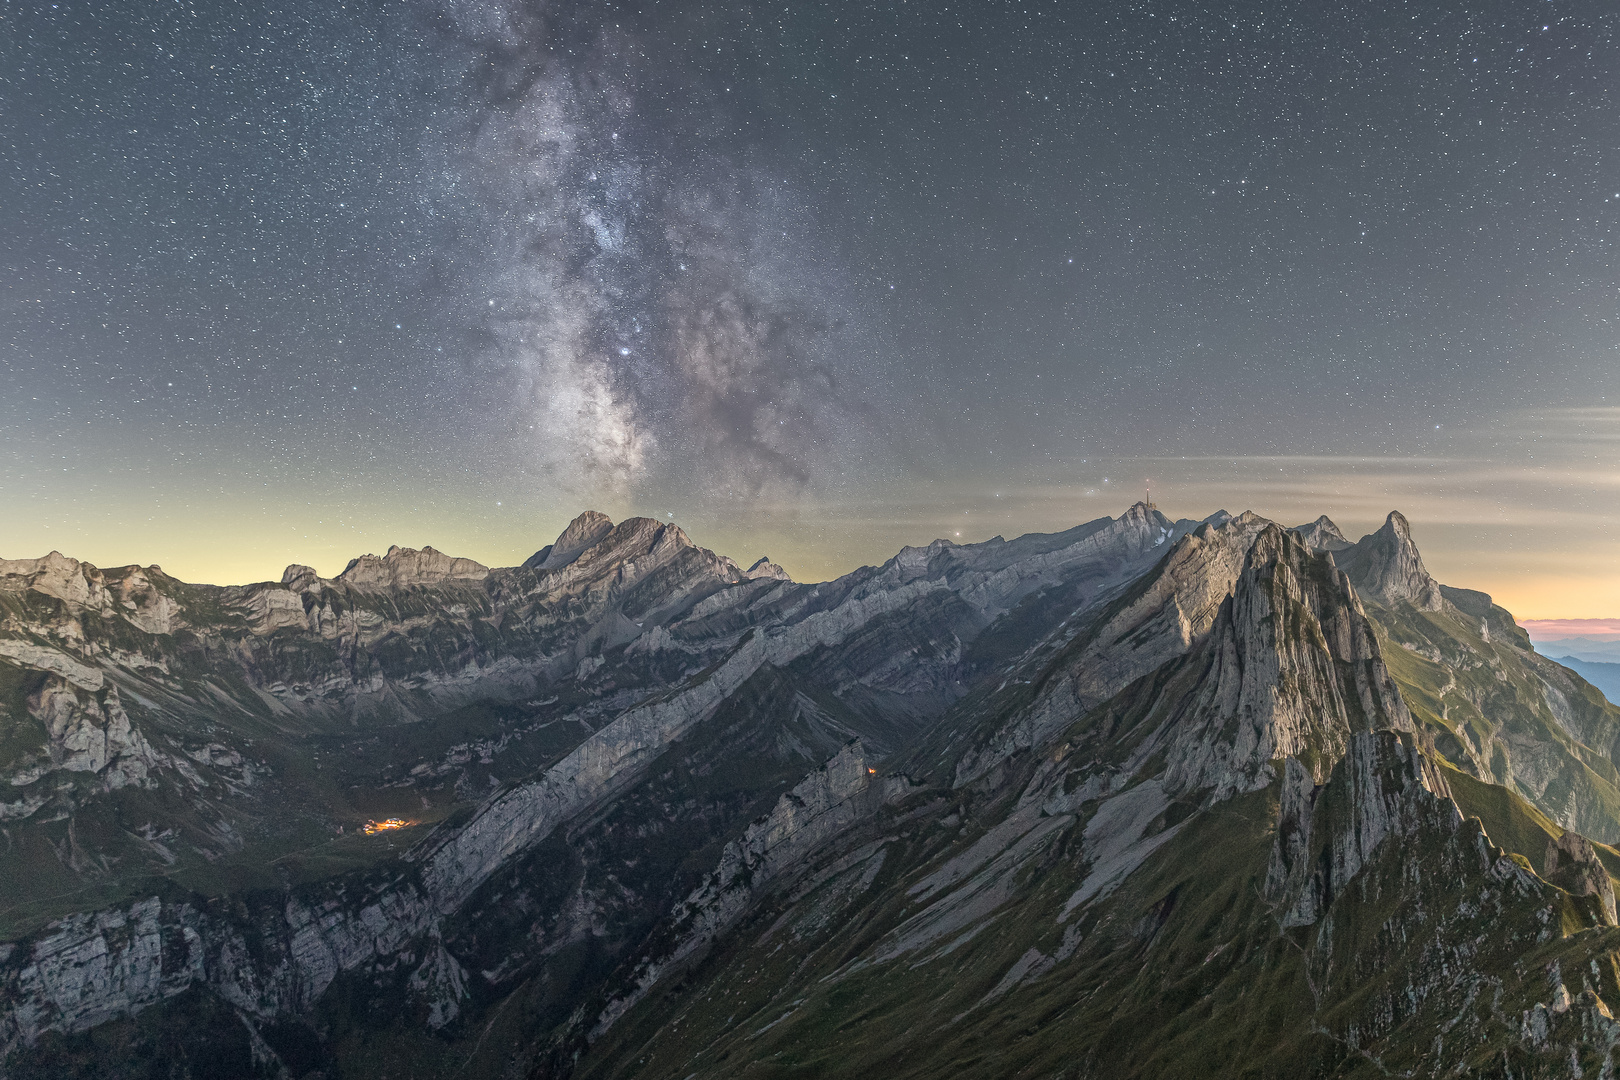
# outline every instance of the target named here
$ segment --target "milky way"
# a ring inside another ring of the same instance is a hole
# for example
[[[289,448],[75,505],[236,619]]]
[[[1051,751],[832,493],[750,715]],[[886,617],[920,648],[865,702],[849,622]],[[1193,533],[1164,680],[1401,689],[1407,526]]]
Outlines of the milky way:
[[[1446,567],[1494,587],[1556,565],[1545,588],[1620,606],[1620,575],[1587,585],[1591,538],[1620,525],[1620,274],[1615,258],[1620,16],[1600,3],[1315,7],[1249,3],[505,4],[481,1],[9,6],[0,15],[0,251],[4,555],[61,547],[104,560],[165,558],[198,574],[270,574],[280,562],[338,563],[365,547],[431,542],[494,561],[521,558],[583,506],[677,517],[712,544],[750,558],[765,547],[803,574],[835,573],[907,542],[1052,528],[1123,508],[1149,476],[1167,508],[1202,515],[1229,501],[1281,516],[1338,513],[1353,531],[1398,503]]]
[[[479,316],[459,350],[472,379],[491,378],[511,407],[519,437],[502,448],[518,464],[530,457],[549,483],[579,498],[648,490],[715,497],[789,496],[825,488],[855,468],[879,468],[883,447],[857,370],[873,348],[842,268],[822,250],[810,195],[791,178],[743,159],[690,88],[702,84],[686,64],[655,59],[659,41],[604,26],[598,10],[559,30],[542,12],[461,5],[441,13],[474,93],[425,147],[435,202],[472,226],[449,255],[452,288],[465,292]]]

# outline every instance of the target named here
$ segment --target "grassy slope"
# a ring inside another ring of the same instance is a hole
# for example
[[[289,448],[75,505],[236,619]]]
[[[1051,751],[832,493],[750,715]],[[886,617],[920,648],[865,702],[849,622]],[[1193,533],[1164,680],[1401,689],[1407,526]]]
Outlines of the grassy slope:
[[[1485,979],[1503,983],[1505,1005],[1477,1017],[1476,1067],[1517,1038],[1516,1010],[1546,995],[1540,967],[1559,958],[1568,972],[1599,956],[1612,974],[1598,989],[1613,1000],[1613,954],[1620,932],[1585,929],[1578,912],[1565,913],[1562,934],[1540,943],[1533,898],[1470,919],[1451,914],[1457,884],[1452,865],[1472,850],[1465,825],[1457,843],[1423,840],[1434,851],[1387,848],[1388,860],[1367,875],[1381,887],[1342,898],[1335,907],[1334,967],[1310,969],[1319,927],[1282,933],[1260,895],[1276,812],[1274,789],[1244,796],[1195,817],[1108,900],[1080,916],[1080,949],[1046,973],[996,998],[988,995],[1027,949],[1053,954],[1067,929],[1056,918],[1079,879],[1073,829],[1024,872],[1020,890],[976,935],[948,952],[938,946],[861,968],[856,962],[918,906],[906,902],[905,884],[969,838],[943,845],[939,819],[892,833],[889,858],[875,882],[818,931],[812,914],[840,889],[838,879],[757,912],[721,949],[661,986],[586,1055],[579,1075],[597,1080],[639,1077],[993,1077],[1079,1075],[1122,1077],[1267,1077],[1380,1075],[1374,1063],[1324,1033],[1376,1017],[1433,972],[1433,955],[1470,955]],[[1427,1076],[1433,1037],[1450,1015],[1438,1004],[1401,1020],[1412,1027],[1366,1041],[1391,1062]],[[1408,861],[1415,853],[1431,871],[1415,888]],[[1533,822],[1535,812],[1521,803],[1514,812]]]
[[[935,959],[940,945],[850,973],[850,964],[910,913],[902,882],[935,859],[955,831],[932,821],[891,841],[891,854],[875,882],[822,930],[799,939],[795,927],[815,927],[814,910],[840,889],[837,879],[797,901],[763,909],[718,953],[635,1009],[583,1064],[583,1076],[872,1076],[899,1077],[1051,1075],[1087,1057],[1106,1075],[1209,1075],[1212,1063],[1248,1060],[1257,1042],[1275,1046],[1288,1030],[1307,1030],[1291,1007],[1254,1011],[1252,998],[1263,987],[1233,974],[1246,958],[1270,956],[1262,992],[1281,1004],[1297,998],[1303,987],[1288,944],[1267,931],[1256,888],[1265,868],[1275,799],[1264,791],[1199,817],[1097,913],[1084,916],[1079,953],[1028,987],[986,1001],[1006,971],[1032,946],[1050,955],[1064,939],[1057,915],[1078,882],[1074,829],[1052,847],[1049,857],[1025,869],[1020,895],[971,940]],[[1223,1033],[1211,1041],[1206,1022]]]
[[[1529,642],[1504,610],[1492,607],[1488,638],[1480,632],[1481,621],[1460,612],[1386,608],[1370,603],[1366,607],[1380,635],[1385,661],[1415,719],[1435,733],[1437,750],[1451,764],[1472,775],[1500,784],[1515,776],[1512,786],[1549,816],[1604,842],[1620,840],[1620,772],[1609,757],[1620,734],[1620,711],[1572,672],[1558,668],[1571,681],[1568,705],[1574,724],[1563,723],[1552,711],[1538,665],[1557,666],[1529,652]],[[1551,749],[1550,764],[1536,763],[1535,785],[1526,782],[1524,762],[1514,763],[1529,742]]]

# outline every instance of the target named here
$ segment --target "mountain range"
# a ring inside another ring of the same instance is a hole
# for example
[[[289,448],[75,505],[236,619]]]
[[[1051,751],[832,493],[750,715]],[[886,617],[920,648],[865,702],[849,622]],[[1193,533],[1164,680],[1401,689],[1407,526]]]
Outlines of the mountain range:
[[[1620,948],[1612,880],[1620,867],[1620,711],[1575,670],[1546,658],[1489,595],[1436,582],[1400,514],[1353,543],[1326,517],[1292,529],[1249,513],[1173,521],[1145,504],[1064,531],[961,546],[941,539],[826,583],[799,584],[766,558],[745,567],[694,544],[675,524],[586,513],[519,567],[491,568],[427,548],[358,557],[332,579],[295,564],[276,582],[224,587],[183,583],[152,567],[99,568],[58,554],[0,565],[0,1077],[47,1077],[1528,1076],[1612,1076],[1620,1032]]]

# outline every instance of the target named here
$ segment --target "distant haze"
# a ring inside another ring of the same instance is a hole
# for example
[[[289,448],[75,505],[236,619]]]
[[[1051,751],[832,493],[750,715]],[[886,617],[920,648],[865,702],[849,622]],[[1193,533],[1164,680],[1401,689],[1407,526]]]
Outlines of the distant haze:
[[[1569,619],[1519,619],[1519,623],[1529,634],[1533,642],[1578,638],[1620,641],[1620,619]]]

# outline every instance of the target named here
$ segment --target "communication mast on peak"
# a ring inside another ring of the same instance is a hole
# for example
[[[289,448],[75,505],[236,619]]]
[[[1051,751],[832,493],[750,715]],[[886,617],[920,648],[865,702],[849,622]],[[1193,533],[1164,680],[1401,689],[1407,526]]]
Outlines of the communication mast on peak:
[[[1153,502],[1151,496],[1151,480],[1146,480],[1146,493],[1143,504],[1146,511],[1156,511],[1157,507]]]

